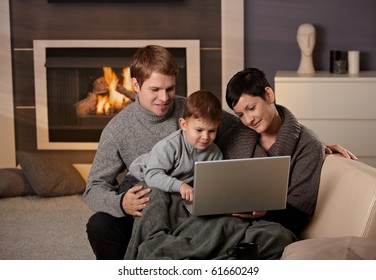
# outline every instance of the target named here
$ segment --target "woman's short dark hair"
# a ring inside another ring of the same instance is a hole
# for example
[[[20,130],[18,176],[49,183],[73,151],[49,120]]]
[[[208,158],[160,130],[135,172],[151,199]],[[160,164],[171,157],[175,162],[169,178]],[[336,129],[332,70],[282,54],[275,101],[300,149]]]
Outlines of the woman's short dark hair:
[[[266,99],[265,92],[265,87],[271,87],[265,76],[264,72],[256,68],[247,68],[235,74],[230,80],[227,85],[226,92],[226,101],[228,105],[231,109],[237,104],[242,94],[254,96],[258,96],[265,100]]]

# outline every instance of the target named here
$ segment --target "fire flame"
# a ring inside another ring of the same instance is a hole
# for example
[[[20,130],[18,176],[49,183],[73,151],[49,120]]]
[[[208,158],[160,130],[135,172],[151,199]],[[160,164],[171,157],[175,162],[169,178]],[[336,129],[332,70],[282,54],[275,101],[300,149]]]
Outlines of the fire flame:
[[[120,110],[131,100],[123,94],[117,91],[117,87],[119,80],[116,74],[111,67],[103,67],[104,77],[107,84],[109,93],[108,96],[102,96],[98,95],[97,100],[96,113],[100,115],[107,115],[112,114],[115,110]],[[133,87],[131,83],[130,72],[129,67],[125,67],[123,70],[123,85],[127,85],[126,89],[133,92]]]
[[[122,72],[123,79],[123,83],[119,85],[119,79],[111,67],[103,67],[104,76],[96,79],[93,85],[93,91],[88,93],[87,97],[85,99],[81,100],[75,104],[76,108],[76,112],[78,116],[83,117],[91,115],[111,115],[115,114],[134,100],[135,92],[132,85],[129,67],[125,67]]]
[[[127,90],[131,92],[135,92],[134,91],[131,79],[130,71],[130,67],[125,67],[122,72],[123,80],[123,87]]]

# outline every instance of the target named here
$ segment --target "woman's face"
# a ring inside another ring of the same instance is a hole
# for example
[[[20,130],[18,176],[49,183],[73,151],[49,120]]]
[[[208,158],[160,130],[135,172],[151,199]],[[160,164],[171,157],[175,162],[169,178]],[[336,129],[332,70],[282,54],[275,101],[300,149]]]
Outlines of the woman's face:
[[[265,88],[266,96],[266,100],[262,99],[261,97],[248,95],[249,94],[242,94],[237,104],[233,108],[234,112],[240,119],[243,124],[253,130],[260,134],[269,132],[272,123],[277,113],[277,111],[274,102],[274,93],[271,88]]]

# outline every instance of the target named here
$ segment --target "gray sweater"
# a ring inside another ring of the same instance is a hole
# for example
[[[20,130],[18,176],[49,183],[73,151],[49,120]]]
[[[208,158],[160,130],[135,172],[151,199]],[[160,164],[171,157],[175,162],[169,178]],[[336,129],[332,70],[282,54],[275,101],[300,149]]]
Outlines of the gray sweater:
[[[287,202],[294,207],[309,215],[313,214],[316,204],[318,192],[321,170],[324,159],[324,148],[318,137],[310,130],[299,123],[291,112],[287,108],[277,105],[277,109],[282,118],[283,123],[277,136],[277,140],[268,151],[265,151],[258,142],[259,134],[241,124],[227,132],[218,144],[222,151],[225,158],[267,157],[276,156],[283,156],[287,155],[291,156],[291,162],[289,182]]]
[[[121,217],[125,216],[121,206],[122,198],[124,194],[118,194],[118,187],[117,176],[122,172],[139,156],[149,152],[156,143],[173,132],[179,129],[178,120],[182,115],[185,98],[176,95],[174,102],[169,111],[165,116],[160,117],[155,115],[141,106],[137,98],[135,102],[127,106],[114,117],[103,130],[99,143],[98,149],[94,158],[84,194],[84,198],[88,205],[95,211],[100,212],[104,212],[116,217]],[[224,112],[222,119],[220,131],[218,135],[238,122],[234,116]]]
[[[204,150],[196,150],[188,141],[185,132],[179,129],[157,143],[149,153],[140,156],[129,166],[129,174],[141,181],[145,181],[149,187],[155,187],[167,192],[179,192],[181,184],[184,182],[192,186],[194,175],[194,163],[197,161],[204,161],[219,160],[223,158],[222,154],[218,147],[214,143]]]

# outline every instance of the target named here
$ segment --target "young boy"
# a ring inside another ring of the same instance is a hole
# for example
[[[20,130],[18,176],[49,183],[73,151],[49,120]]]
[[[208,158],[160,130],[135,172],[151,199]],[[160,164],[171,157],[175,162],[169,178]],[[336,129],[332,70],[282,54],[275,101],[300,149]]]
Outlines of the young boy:
[[[155,145],[149,153],[141,155],[133,161],[129,168],[129,172],[127,176],[133,176],[139,181],[145,181],[148,187],[158,188],[167,192],[180,192],[182,199],[193,201],[193,181],[194,163],[197,161],[217,160],[222,159],[222,154],[218,147],[213,143],[216,137],[222,114],[222,109],[219,100],[211,93],[207,91],[196,91],[187,98],[184,107],[183,117],[179,118],[179,123],[181,128],[160,141]],[[126,191],[129,178],[121,184],[119,192]]]

